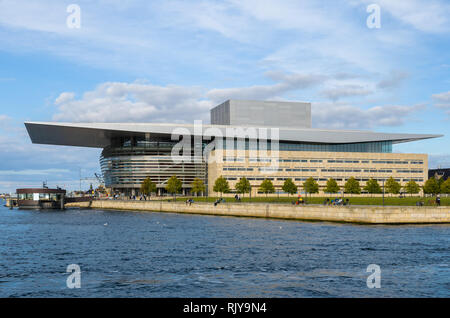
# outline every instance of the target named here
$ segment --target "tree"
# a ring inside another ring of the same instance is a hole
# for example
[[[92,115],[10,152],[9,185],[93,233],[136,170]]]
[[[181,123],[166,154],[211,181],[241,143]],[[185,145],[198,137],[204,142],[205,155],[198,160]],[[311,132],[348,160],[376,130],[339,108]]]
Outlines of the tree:
[[[176,194],[181,192],[182,188],[182,182],[174,175],[171,177],[170,177],[165,188],[168,192],[173,194],[174,196],[174,202],[176,199]]]
[[[412,194],[416,194],[419,193],[420,189],[420,187],[415,181],[411,179],[411,180],[407,182],[408,183],[404,186],[405,192],[412,195]]]
[[[223,194],[223,193],[227,193],[231,191],[230,190],[229,184],[227,180],[221,176],[215,180],[215,185],[214,183],[213,191],[216,192],[221,193],[221,198]]]
[[[433,177],[426,181],[424,187],[423,186],[424,193],[428,194],[437,195],[439,192],[440,194],[440,188],[437,180]]]
[[[304,189],[306,193],[310,193],[310,194],[319,192],[319,186],[317,182],[311,177],[309,177],[303,184],[303,189]]]
[[[331,178],[327,180],[327,182],[325,190],[324,190],[325,192],[333,194],[334,193],[338,193],[340,189],[340,188],[337,183],[333,178]]]
[[[450,194],[450,178],[449,178],[441,184],[440,190],[442,190],[439,192],[446,194]]]
[[[287,178],[284,182],[283,187],[282,185],[282,190],[290,195],[297,193],[298,189],[298,188],[293,182],[291,178]]]
[[[440,189],[441,187],[444,182],[445,181],[443,177],[439,177],[441,178],[437,178],[438,183],[439,187]]]
[[[366,183],[364,190],[371,194],[378,193],[382,193],[382,190],[376,179],[370,178]]]
[[[244,177],[240,179],[238,183],[236,183],[235,188],[237,192],[243,194],[248,193],[251,191],[251,187],[250,183],[247,178]]]
[[[357,181],[354,177],[350,177],[347,181],[344,186],[344,190],[346,193],[355,194],[360,194],[361,192],[361,187],[358,180]]]
[[[195,178],[192,183],[191,186],[191,192],[197,195],[200,193],[204,193],[206,188],[203,181],[199,178]]]
[[[399,194],[401,187],[400,183],[398,182],[391,176],[390,178],[386,180],[385,185],[387,192],[393,194]]]
[[[266,197],[268,193],[274,193],[275,191],[275,189],[271,180],[267,179],[265,179],[261,184],[259,188],[259,192],[260,191],[266,194]]]
[[[142,194],[149,196],[152,193],[157,191],[157,189],[156,184],[151,181],[150,177],[148,177],[142,182],[140,190]]]

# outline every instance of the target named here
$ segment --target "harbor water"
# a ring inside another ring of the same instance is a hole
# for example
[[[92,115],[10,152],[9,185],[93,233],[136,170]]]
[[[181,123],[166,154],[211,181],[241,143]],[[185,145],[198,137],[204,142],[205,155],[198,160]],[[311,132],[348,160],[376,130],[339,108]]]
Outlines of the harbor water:
[[[450,225],[362,225],[211,216],[162,213],[113,211],[83,209],[51,210],[10,210],[2,205],[0,209],[0,297],[450,297]],[[66,270],[72,263],[80,267],[80,288],[68,288],[67,280],[73,273]],[[367,282],[371,273],[366,270],[370,264],[379,265],[379,288],[369,288]]]

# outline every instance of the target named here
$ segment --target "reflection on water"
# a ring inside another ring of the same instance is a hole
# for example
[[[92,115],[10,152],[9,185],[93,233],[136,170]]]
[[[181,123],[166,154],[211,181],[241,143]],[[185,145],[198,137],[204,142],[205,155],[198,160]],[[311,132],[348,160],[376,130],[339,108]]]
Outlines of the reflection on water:
[[[450,297],[450,270],[448,262],[450,258],[450,225],[398,226],[372,226],[225,217],[92,210],[36,211],[10,210],[0,206],[0,297],[241,297]],[[68,289],[66,285],[68,264],[78,264],[81,268],[81,289]],[[381,268],[381,289],[368,289],[366,284],[368,264],[378,264]]]

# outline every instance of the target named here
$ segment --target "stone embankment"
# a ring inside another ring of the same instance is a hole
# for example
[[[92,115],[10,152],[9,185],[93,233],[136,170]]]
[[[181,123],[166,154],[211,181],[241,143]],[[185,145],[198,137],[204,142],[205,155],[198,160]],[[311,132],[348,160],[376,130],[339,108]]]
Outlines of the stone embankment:
[[[285,204],[241,203],[221,203],[216,206],[212,203],[194,203],[188,206],[183,202],[150,201],[95,200],[90,202],[80,202],[67,204],[66,207],[72,207],[119,210],[156,212],[165,212],[224,216],[268,218],[298,220],[340,222],[374,224],[418,224],[441,223],[450,223],[450,207],[415,207],[393,206],[325,206],[317,205],[297,206]]]

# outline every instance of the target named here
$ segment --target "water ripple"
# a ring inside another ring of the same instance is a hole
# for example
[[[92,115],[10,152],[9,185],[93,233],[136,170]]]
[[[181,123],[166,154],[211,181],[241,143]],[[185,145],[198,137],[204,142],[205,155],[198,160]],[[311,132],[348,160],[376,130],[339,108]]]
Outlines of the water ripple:
[[[0,297],[394,297],[450,297],[450,225],[401,226],[371,226],[242,218],[75,209],[63,211],[12,211],[0,206]],[[382,271],[382,289],[368,289],[365,282],[369,274],[365,271],[369,264],[378,264]],[[66,288],[68,264],[78,264],[81,268],[81,289]]]

